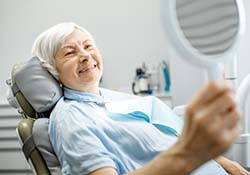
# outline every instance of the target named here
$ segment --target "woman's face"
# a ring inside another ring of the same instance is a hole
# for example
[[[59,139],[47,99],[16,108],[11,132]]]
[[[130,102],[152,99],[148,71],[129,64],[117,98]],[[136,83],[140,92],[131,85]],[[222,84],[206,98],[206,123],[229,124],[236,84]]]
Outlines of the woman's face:
[[[103,69],[102,59],[100,54],[98,50],[93,42],[86,34],[79,30],[74,30],[71,34],[66,37],[62,46],[58,50],[55,56],[55,62],[56,68],[59,74],[59,79],[64,86],[72,89],[87,92],[91,92],[98,87],[100,79],[102,75]]]

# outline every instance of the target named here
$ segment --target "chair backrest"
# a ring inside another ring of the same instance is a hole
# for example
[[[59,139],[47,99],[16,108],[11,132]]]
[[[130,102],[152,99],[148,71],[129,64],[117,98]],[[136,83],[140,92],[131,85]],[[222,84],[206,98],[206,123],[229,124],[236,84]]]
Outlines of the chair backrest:
[[[17,134],[22,147],[23,152],[32,169],[35,174],[39,175],[60,174],[60,165],[57,159],[50,142],[48,132],[49,115],[56,103],[62,96],[62,90],[57,81],[52,77],[47,70],[42,67],[38,58],[34,57],[27,62],[23,64],[18,64],[13,67],[10,80],[8,82],[10,89],[8,100],[10,102],[14,100],[17,104],[24,118],[20,122],[17,127]]]

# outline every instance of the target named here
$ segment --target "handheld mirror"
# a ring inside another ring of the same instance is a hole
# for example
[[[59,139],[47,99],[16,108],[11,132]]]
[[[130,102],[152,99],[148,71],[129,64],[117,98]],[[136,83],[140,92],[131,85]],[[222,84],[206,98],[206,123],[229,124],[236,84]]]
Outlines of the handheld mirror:
[[[162,8],[164,26],[167,33],[168,38],[182,58],[196,65],[205,67],[208,72],[209,80],[222,78],[223,74],[221,68],[220,63],[231,59],[235,57],[237,47],[240,37],[243,33],[244,26],[243,3],[239,0],[167,0],[162,0],[161,8]]]
[[[240,39],[243,35],[245,26],[245,20],[243,4],[242,0],[162,0],[161,3],[163,22],[169,40],[176,51],[180,54],[181,58],[194,64],[206,68],[208,73],[208,77],[210,80],[223,78],[223,71],[220,65],[223,62],[230,61],[230,59],[236,58],[237,53],[237,49]],[[231,152],[232,154],[230,158],[247,167],[250,167],[250,137],[248,129],[248,116],[243,116],[242,120],[243,132],[233,146]],[[235,98],[242,102],[240,103],[241,108],[245,102],[245,96],[250,86],[250,77],[247,77],[243,82],[239,88]]]

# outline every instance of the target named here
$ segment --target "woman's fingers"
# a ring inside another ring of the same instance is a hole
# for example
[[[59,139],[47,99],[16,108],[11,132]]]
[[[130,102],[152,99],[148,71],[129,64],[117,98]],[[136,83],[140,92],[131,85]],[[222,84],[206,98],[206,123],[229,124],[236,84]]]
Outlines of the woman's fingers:
[[[188,104],[187,110],[186,112],[191,115],[199,109],[205,107],[210,103],[214,101],[214,100],[218,98],[223,94],[228,92],[232,92],[232,90],[230,86],[223,80],[219,80],[221,81],[213,81],[211,82],[204,88],[194,97],[189,105]]]
[[[189,150],[196,152],[197,156],[203,158],[207,153],[207,158],[211,159],[219,155],[228,149],[241,132],[241,128],[239,122],[240,115],[236,108],[236,104],[234,99],[232,90],[225,81],[213,81],[206,86],[191,102],[187,107],[186,111],[186,115],[185,124],[182,134],[180,138],[188,143],[186,146]]]
[[[233,92],[229,86],[223,81],[215,81],[207,85],[200,93],[192,102],[187,108],[186,115],[189,118],[187,122],[191,122],[195,120],[201,121],[201,123],[205,128],[207,124],[211,125],[214,125],[214,127],[218,127],[231,128],[239,121],[240,116],[238,111],[237,110],[236,104],[235,100],[233,96]],[[195,117],[193,116],[195,113]]]
[[[222,150],[226,151],[227,150],[228,150],[232,143],[237,139],[239,135],[242,131],[242,129],[239,123],[237,123],[233,128],[229,129],[225,129],[220,132],[220,134],[218,134],[219,144]]]
[[[218,114],[222,114],[226,113],[230,110],[236,106],[236,104],[232,93],[228,91],[226,92],[225,92],[216,97],[216,98],[205,106],[205,110],[211,115]]]
[[[236,108],[232,108],[234,109],[230,109],[232,110],[228,112],[223,114],[222,119],[222,121],[227,128],[230,129],[234,128],[238,123],[239,125],[240,115],[240,114]]]
[[[231,92],[226,92],[222,94],[209,104],[203,108],[203,117],[205,118],[207,117],[206,121],[208,122],[212,122],[217,123],[226,129],[232,129],[238,123],[240,119],[240,115],[236,105],[237,105]]]
[[[220,122],[220,121],[224,123],[223,125],[230,128],[234,125],[233,124],[238,122],[240,117],[240,115],[237,109],[236,102],[235,104],[234,98],[232,93],[228,92],[222,94],[213,101],[210,103],[200,108],[203,108],[199,110],[202,116],[203,117],[208,119],[204,119],[208,122]]]

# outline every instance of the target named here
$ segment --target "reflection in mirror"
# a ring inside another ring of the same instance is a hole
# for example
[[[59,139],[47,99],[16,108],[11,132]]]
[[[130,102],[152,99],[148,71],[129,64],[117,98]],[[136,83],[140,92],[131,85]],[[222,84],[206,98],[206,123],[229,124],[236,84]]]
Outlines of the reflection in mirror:
[[[167,1],[162,5],[163,17],[168,37],[183,59],[196,65],[204,67],[207,71],[209,80],[219,79],[223,79],[223,67],[221,63],[226,62],[230,62],[235,63],[237,47],[241,36],[244,32],[244,15],[242,11],[243,3],[239,0],[209,0],[211,1],[203,0],[174,0],[172,1]],[[231,66],[236,68],[236,64]],[[164,10],[164,6],[167,8]]]
[[[208,55],[216,55],[224,52],[228,50],[233,44],[238,33],[239,17],[238,9],[236,5],[235,0],[208,0],[176,0],[176,6],[177,20],[182,31],[185,37],[189,42],[195,49],[203,54]]]

